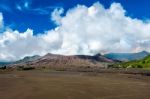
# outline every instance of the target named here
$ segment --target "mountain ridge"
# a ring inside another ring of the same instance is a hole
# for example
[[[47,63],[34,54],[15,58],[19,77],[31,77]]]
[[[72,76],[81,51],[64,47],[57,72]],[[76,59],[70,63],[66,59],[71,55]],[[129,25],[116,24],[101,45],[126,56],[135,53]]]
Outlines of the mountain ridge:
[[[97,54],[93,56],[85,55],[72,55],[68,56],[56,54],[47,53],[46,55],[39,57],[37,59],[30,61],[25,61],[25,62],[21,60],[20,61],[10,65],[13,67],[14,65],[15,67],[18,66],[25,66],[40,67],[61,67],[65,66],[66,67],[73,66],[77,67],[82,66],[95,66],[104,67],[104,63],[113,63],[117,61],[110,59],[109,59],[105,57],[100,54]],[[26,59],[25,57],[24,59]]]
[[[103,55],[106,57],[111,59],[123,61],[127,61],[138,60],[143,58],[150,54],[149,52],[145,51],[140,51],[142,52],[132,53],[110,53]]]

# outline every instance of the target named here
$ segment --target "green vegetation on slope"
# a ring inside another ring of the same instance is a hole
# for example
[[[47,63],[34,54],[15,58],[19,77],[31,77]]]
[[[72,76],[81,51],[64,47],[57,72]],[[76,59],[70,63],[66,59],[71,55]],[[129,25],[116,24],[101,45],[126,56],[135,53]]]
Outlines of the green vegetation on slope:
[[[138,60],[137,60],[126,62],[115,64],[114,63],[113,67],[118,68],[139,68],[150,69],[150,55],[146,56],[144,59]]]

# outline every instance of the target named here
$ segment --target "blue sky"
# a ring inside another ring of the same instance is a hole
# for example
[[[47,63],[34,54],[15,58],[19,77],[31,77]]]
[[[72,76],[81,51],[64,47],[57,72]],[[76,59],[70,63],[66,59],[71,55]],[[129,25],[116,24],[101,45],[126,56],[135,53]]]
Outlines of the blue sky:
[[[3,13],[4,23],[5,26],[9,27],[14,30],[19,30],[17,31],[23,32],[27,30],[28,28],[33,29],[34,33],[35,34],[39,33],[43,33],[45,31],[53,28],[56,27],[56,26],[52,20],[51,22],[51,15],[52,11],[56,8],[64,8],[65,12],[69,9],[74,7],[79,4],[83,5],[90,6],[95,2],[99,1],[102,4],[107,8],[111,5],[112,2],[119,2],[127,12],[127,15],[144,20],[150,18],[150,12],[149,14],[150,8],[150,1],[148,0],[0,0],[0,12],[2,12]]]

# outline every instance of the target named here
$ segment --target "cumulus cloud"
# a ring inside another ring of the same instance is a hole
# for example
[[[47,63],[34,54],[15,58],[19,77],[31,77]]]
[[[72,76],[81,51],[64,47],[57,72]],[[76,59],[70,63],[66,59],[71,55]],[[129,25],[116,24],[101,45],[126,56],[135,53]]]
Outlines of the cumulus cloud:
[[[52,19],[56,24],[60,25],[61,23],[61,18],[62,20],[61,14],[65,11],[61,8],[59,9],[55,9],[52,13]]]
[[[33,55],[37,54],[42,55],[48,53],[48,52],[53,53],[68,55],[81,54],[85,54],[92,55],[97,53],[122,52],[136,52],[144,50],[150,51],[150,22],[146,22],[142,20],[129,17],[131,16],[126,16],[126,10],[118,3],[112,3],[110,7],[107,9],[101,4],[98,2],[92,5],[91,7],[87,7],[83,5],[79,5],[71,9],[66,12],[65,16],[61,16],[63,9],[55,9],[52,15],[52,19],[58,26],[54,29],[45,32],[35,36],[33,35],[33,31],[30,29],[23,33],[19,33],[18,31],[14,31],[8,30],[1,34],[0,35],[0,60],[14,60],[18,59],[27,55]]]
[[[25,57],[23,56],[34,55],[43,55],[47,53],[48,52],[52,52],[50,51],[59,49],[60,44],[59,46],[60,39],[59,34],[52,30],[47,32],[47,33],[35,36],[33,35],[33,31],[30,29],[27,30],[27,31],[23,33],[19,33],[18,31],[14,31],[10,30],[7,31],[2,34],[0,34],[0,60],[6,61],[9,60],[13,61]]]
[[[94,54],[100,52],[104,53],[111,52],[135,52],[143,50],[150,50],[148,44],[149,46],[150,38],[150,23],[134,18],[132,18],[128,16],[126,16],[126,12],[123,8],[119,3],[115,3],[111,4],[110,8],[106,9],[101,4],[97,2],[90,7],[87,7],[82,5],[78,5],[78,6],[74,8],[69,10],[66,14],[66,16],[62,17],[58,15],[59,11],[56,13],[57,10],[54,11],[56,16],[55,17],[57,23],[60,23],[59,29],[60,30],[56,32],[60,32],[62,34],[63,42],[61,47],[62,48],[55,52],[66,54]]]

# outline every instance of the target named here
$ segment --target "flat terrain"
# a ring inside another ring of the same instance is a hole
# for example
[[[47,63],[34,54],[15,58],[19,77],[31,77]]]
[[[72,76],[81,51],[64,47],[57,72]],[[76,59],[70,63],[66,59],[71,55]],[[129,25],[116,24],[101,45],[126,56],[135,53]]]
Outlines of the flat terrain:
[[[128,74],[106,73],[90,73],[74,72],[60,71],[38,70],[33,70],[29,71],[16,71],[6,72],[0,73],[0,99],[150,99],[150,76],[134,75]]]

